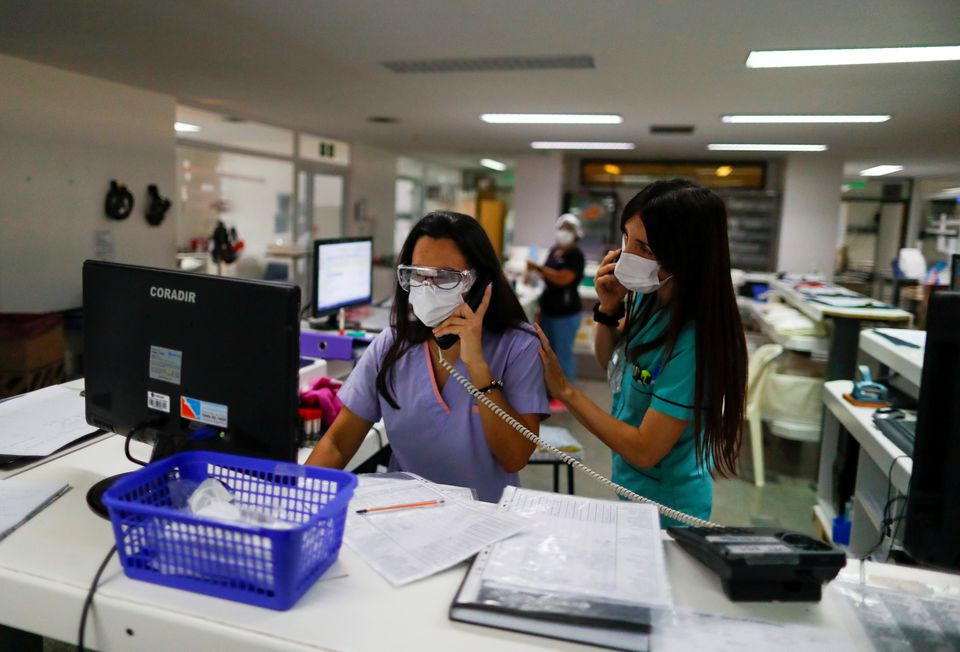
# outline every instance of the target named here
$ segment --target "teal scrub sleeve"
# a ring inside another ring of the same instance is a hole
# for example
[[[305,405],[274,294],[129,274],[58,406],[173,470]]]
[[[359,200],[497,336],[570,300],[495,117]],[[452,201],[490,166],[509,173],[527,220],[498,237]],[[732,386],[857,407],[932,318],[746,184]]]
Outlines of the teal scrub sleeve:
[[[672,356],[662,369],[654,384],[650,407],[662,413],[675,418],[685,420],[693,420],[696,374],[696,348],[692,337],[681,337],[674,349]]]

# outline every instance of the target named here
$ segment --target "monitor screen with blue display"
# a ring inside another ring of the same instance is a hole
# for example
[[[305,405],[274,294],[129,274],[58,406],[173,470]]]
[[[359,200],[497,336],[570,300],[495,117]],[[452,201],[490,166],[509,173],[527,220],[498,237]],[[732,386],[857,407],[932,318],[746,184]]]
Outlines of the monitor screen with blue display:
[[[314,241],[314,250],[313,317],[329,316],[342,308],[372,303],[372,269],[373,247],[372,238],[346,238]]]

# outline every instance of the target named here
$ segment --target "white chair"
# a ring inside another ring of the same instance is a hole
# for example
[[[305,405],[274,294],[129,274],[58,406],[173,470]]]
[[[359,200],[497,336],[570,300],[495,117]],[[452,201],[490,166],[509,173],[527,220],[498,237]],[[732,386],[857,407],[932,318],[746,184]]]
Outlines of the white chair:
[[[755,484],[758,488],[764,486],[765,481],[762,442],[762,426],[761,407],[764,387],[768,376],[772,369],[772,364],[783,352],[783,347],[778,344],[766,344],[757,348],[750,359],[748,369],[748,380],[746,410],[746,418],[749,426],[751,441],[751,448],[754,470]]]
[[[765,481],[762,433],[762,423],[767,421],[771,435],[799,442],[815,442],[820,440],[823,405],[821,397],[823,378],[804,374],[800,369],[795,369],[793,374],[790,369],[778,370],[773,363],[783,352],[783,346],[769,343],[758,348],[751,357],[749,369],[748,395],[746,412],[750,430],[752,455],[755,473],[755,486],[762,487]]]

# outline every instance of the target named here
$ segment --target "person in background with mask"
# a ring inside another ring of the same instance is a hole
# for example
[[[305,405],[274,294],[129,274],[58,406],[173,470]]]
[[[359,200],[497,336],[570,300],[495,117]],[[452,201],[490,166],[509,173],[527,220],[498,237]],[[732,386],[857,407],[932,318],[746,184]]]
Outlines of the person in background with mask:
[[[595,355],[606,369],[613,394],[611,414],[596,405],[569,382],[545,335],[540,332],[546,380],[550,394],[562,400],[573,415],[613,451],[613,480],[641,495],[698,518],[709,519],[712,506],[712,474],[734,475],[740,449],[747,376],[746,345],[731,280],[725,207],[718,195],[692,182],[680,179],[650,183],[626,205],[620,218],[623,247],[604,257],[595,282],[600,301],[595,308]],[[679,524],[661,516],[663,526]]]
[[[538,272],[543,276],[546,286],[539,299],[540,313],[539,323],[558,359],[565,376],[569,379],[575,378],[575,361],[573,349],[576,336],[581,320],[581,302],[577,289],[583,277],[585,257],[577,245],[582,235],[580,221],[572,214],[566,213],[556,221],[555,244],[550,250],[544,266],[528,260],[528,270]]]
[[[517,484],[517,472],[525,466],[535,446],[477,400],[439,364],[439,340],[456,339],[442,354],[483,393],[536,434],[541,420],[550,414],[536,335],[502,272],[500,262],[487,235],[476,220],[458,213],[434,212],[425,216],[411,230],[400,252],[390,328],[380,332],[363,355],[338,394],[345,407],[308,457],[307,464],[341,468],[353,457],[373,423],[383,418],[392,449],[389,471],[410,471],[438,483],[472,487],[482,501],[497,502],[505,486]]]

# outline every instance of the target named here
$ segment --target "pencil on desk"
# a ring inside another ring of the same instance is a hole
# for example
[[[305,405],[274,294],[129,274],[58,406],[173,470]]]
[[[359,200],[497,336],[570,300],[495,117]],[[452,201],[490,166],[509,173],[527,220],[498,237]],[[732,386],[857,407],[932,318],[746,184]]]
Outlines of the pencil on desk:
[[[361,509],[356,511],[357,514],[364,514],[383,511],[411,508],[433,506],[442,504],[446,501],[442,500],[435,500],[412,503],[387,506]]]

